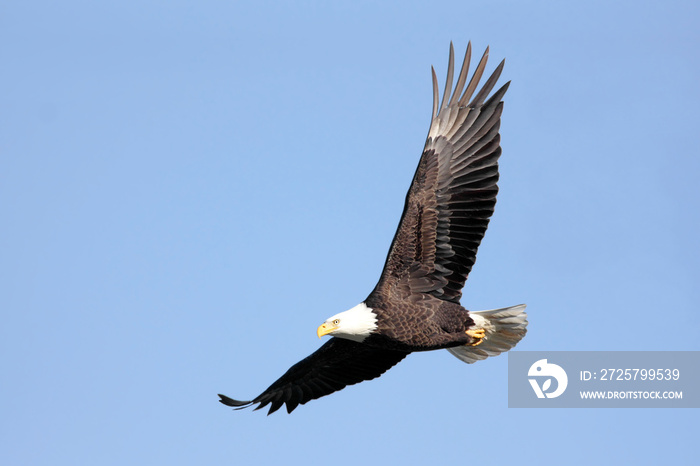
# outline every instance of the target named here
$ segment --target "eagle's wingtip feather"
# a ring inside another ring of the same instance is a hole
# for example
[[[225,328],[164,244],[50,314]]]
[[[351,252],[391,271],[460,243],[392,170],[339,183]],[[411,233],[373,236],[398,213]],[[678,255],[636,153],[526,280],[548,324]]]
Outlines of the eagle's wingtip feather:
[[[219,402],[227,406],[239,408],[240,407],[245,407],[250,405],[253,401],[246,401],[236,400],[222,394],[217,394],[220,398]]]

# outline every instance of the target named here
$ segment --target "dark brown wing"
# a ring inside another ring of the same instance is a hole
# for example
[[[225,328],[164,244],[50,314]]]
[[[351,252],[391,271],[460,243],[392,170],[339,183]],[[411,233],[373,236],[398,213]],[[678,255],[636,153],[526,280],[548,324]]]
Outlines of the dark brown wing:
[[[433,114],[429,133],[424,150],[407,196],[402,217],[388,254],[382,275],[374,291],[395,296],[419,293],[428,293],[438,298],[458,303],[461,297],[461,291],[475,261],[478,247],[485,233],[496,203],[498,172],[498,159],[501,153],[499,129],[503,104],[501,100],[508,87],[508,82],[485,101],[500,75],[504,62],[499,65],[474,98],[470,101],[484,70],[488,55],[488,47],[465,90],[471,51],[469,44],[458,80],[451,94],[454,65],[454,51],[451,43],[447,80],[442,102],[438,107],[437,79],[433,68]]]
[[[228,406],[243,408],[259,402],[256,410],[270,404],[268,415],[276,411],[285,403],[290,414],[297,406],[340,390],[347,386],[378,377],[406,357],[408,353],[374,348],[353,341],[337,338],[332,338],[315,352],[292,367],[266,390],[252,401],[239,401],[220,394],[220,402]]]

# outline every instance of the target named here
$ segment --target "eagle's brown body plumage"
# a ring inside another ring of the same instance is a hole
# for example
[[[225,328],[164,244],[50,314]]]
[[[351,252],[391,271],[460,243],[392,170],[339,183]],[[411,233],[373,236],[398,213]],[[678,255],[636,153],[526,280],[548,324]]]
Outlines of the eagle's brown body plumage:
[[[370,335],[362,343],[371,346],[410,352],[417,351],[427,351],[472,343],[472,338],[465,333],[474,323],[467,310],[458,304],[438,299],[428,295],[423,295],[418,299],[408,299],[404,301],[383,301],[378,294],[373,294],[364,303],[377,314],[377,332]],[[398,314],[394,311],[397,307],[405,311]]]

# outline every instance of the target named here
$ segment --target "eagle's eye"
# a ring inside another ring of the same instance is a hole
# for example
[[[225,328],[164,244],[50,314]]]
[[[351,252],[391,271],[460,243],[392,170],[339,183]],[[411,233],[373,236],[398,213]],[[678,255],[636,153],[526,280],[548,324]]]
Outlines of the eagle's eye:
[[[340,321],[339,319],[335,319],[334,321],[333,319],[333,324],[336,325],[338,325]]]

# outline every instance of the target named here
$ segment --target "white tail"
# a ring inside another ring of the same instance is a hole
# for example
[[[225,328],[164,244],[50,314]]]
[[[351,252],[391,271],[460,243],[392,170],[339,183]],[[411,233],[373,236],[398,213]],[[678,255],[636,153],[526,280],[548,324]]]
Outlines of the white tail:
[[[483,328],[486,332],[481,344],[477,346],[462,346],[447,348],[449,352],[461,360],[470,364],[508,351],[514,347],[525,335],[527,331],[527,315],[524,311],[527,305],[523,304],[511,307],[484,311],[470,311],[470,315],[475,323],[474,328]]]

